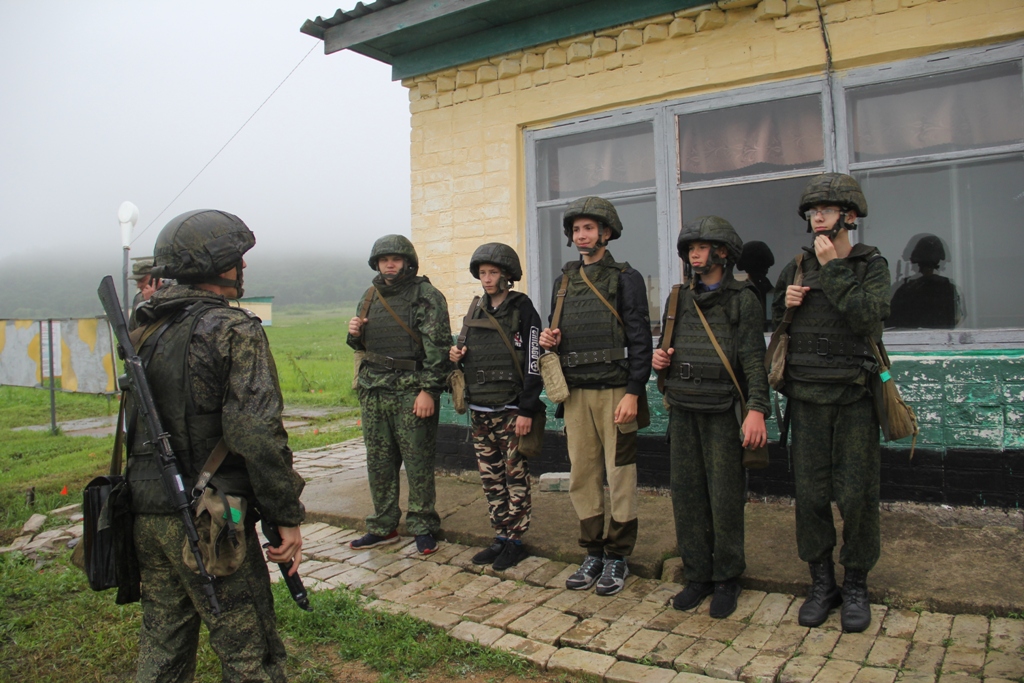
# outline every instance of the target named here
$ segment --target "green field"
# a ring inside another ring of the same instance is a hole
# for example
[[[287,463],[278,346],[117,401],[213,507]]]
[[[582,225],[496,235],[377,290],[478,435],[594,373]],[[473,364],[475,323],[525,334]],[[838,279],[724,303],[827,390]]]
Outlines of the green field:
[[[116,606],[113,593],[89,591],[84,575],[69,564],[70,550],[40,565],[16,553],[0,555],[0,681],[129,681],[134,672],[141,612],[138,605]],[[274,587],[280,629],[289,646],[288,678],[304,682],[343,680],[355,675],[360,680],[402,680],[412,677],[435,681],[469,677],[472,681],[511,680],[539,677],[529,665],[513,656],[451,639],[446,634],[412,618],[365,611],[351,593],[341,590],[312,594],[313,614],[297,609],[282,584]],[[46,431],[12,431],[12,427],[49,424],[49,393],[41,390],[0,386],[0,546],[11,542],[32,512],[45,512],[80,500],[80,491],[92,477],[107,471],[113,438],[51,435]],[[340,408],[351,423],[357,401],[351,387],[352,353],[344,343],[348,314],[319,310],[275,315],[273,327],[267,328],[287,407]],[[293,450],[315,447],[357,436],[358,428],[337,425],[331,415],[312,419],[307,432],[290,437]],[[56,395],[58,421],[112,414],[118,406],[104,397],[60,393]],[[203,632],[196,681],[220,681],[220,666]],[[35,504],[27,506],[25,491],[35,489]],[[66,485],[69,495],[59,493]]]

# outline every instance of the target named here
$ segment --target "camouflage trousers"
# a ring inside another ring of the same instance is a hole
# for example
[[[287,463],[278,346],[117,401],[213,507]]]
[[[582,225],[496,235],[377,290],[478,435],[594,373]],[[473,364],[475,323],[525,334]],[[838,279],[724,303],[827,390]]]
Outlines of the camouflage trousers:
[[[880,515],[879,510],[880,464],[879,426],[871,397],[867,396],[849,405],[818,404],[790,399],[787,408],[791,416],[792,440],[791,450],[796,486],[796,525],[799,557],[806,562],[819,562],[831,556],[837,542],[831,503],[835,499],[843,520],[843,543],[838,561],[847,568],[870,571],[880,556]]]
[[[276,630],[276,620],[267,566],[253,524],[245,524],[246,559],[235,573],[215,580],[215,591],[222,613],[213,616],[197,575],[184,565],[181,552],[185,541],[184,525],[178,515],[136,515],[134,522],[134,540],[140,565],[143,615],[136,682],[179,683],[193,680],[201,621],[208,627],[211,646],[220,658],[224,682],[259,681],[285,682],[286,649]]]
[[[380,390],[361,390],[360,395],[362,428],[367,452],[368,479],[375,512],[366,518],[367,531],[377,535],[386,535],[397,528],[401,517],[399,504],[400,484],[400,470],[404,462],[409,491],[406,525],[411,535],[436,534],[440,528],[440,519],[435,510],[435,488],[434,469],[436,449],[436,437],[439,417],[436,406],[434,416],[422,419],[413,415],[413,405],[418,392],[391,392]]]
[[[518,452],[519,437],[514,433],[518,414],[516,410],[502,410],[494,412],[485,412],[473,410],[471,414],[473,432],[472,439],[485,496],[488,502],[488,511],[491,525],[499,535],[518,540],[529,528],[532,508],[528,460]]]
[[[670,486],[678,547],[684,563],[683,574],[687,581],[718,582],[737,577],[745,571],[744,538],[744,508],[746,496],[746,478],[742,463],[742,449],[735,411],[707,414],[672,407],[669,426],[670,446]]]

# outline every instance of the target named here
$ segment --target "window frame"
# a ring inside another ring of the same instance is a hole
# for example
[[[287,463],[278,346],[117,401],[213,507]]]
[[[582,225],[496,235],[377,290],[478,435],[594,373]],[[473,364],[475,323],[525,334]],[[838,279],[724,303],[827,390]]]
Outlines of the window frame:
[[[540,127],[524,129],[527,284],[543,309],[551,292],[541,292],[540,256],[539,211],[569,204],[575,197],[537,202],[537,144],[545,140],[642,122],[653,122],[655,158],[655,199],[659,252],[660,299],[664,299],[670,285],[681,280],[681,266],[674,249],[682,214],[681,195],[684,191],[801,177],[827,171],[846,173],[889,170],[961,161],[986,161],[1014,155],[1024,155],[1024,143],[852,163],[849,141],[847,92],[855,88],[895,82],[1010,62],[1020,62],[1024,82],[1024,39],[998,45],[953,50],[926,56],[844,71],[747,86],[568,119]],[[680,182],[678,117],[683,115],[814,94],[821,95],[823,166],[697,182]],[[926,351],[1024,348],[1024,326],[1013,328],[885,331],[888,348],[897,351]],[[602,194],[611,200],[651,195],[651,187]],[[851,233],[852,242],[858,242],[858,232]]]

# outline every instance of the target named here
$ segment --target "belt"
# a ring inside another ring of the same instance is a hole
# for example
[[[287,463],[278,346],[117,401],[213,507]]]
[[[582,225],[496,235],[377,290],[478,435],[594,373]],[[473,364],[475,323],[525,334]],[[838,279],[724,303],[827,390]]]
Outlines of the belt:
[[[628,348],[614,348],[592,351],[571,352],[559,355],[560,364],[564,367],[573,367],[601,363],[609,363],[616,360],[622,360],[628,358]]]
[[[815,336],[804,333],[791,334],[789,352],[795,354],[811,354],[824,357],[851,356],[874,357],[867,345],[860,339],[844,335],[837,338],[830,338],[824,335]]]
[[[479,370],[470,373],[466,380],[473,378],[476,384],[483,384],[491,382],[503,382],[501,381],[516,382],[518,379],[518,374],[513,370]]]
[[[417,371],[422,369],[422,362],[409,359],[398,359],[369,351],[365,351],[363,361],[382,366],[389,370]]]
[[[669,373],[665,376],[666,381],[677,380],[688,380],[698,384],[705,379],[722,379],[724,367],[719,364],[713,364],[691,363],[687,362],[681,363],[672,363],[669,369]]]

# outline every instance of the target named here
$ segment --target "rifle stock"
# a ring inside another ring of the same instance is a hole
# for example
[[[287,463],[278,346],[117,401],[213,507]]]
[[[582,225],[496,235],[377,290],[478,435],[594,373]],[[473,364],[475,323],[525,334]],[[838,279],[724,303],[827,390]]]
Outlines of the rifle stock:
[[[131,341],[126,320],[119,304],[113,278],[108,275],[103,278],[98,290],[99,297],[117,342],[119,356],[124,361],[128,386],[140,414],[144,419],[152,444],[156,447],[164,488],[174,508],[180,515],[184,525],[189,547],[197,563],[203,589],[214,615],[220,615],[220,607],[214,589],[214,577],[207,572],[199,547],[199,536],[194,523],[191,505],[169,440],[169,434],[163,429],[142,361]]]

